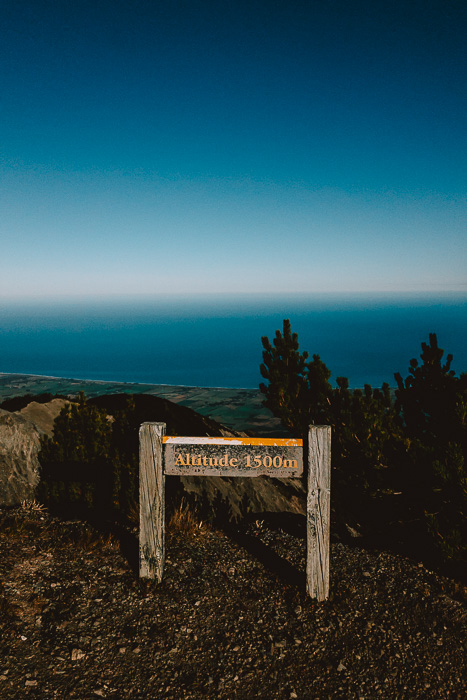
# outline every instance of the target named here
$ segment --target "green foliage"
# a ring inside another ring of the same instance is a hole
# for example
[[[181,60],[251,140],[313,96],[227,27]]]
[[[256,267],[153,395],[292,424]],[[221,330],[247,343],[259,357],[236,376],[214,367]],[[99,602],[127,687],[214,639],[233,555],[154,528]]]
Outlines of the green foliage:
[[[301,411],[306,410],[307,402],[306,361],[308,357],[307,353],[300,353],[297,333],[292,334],[290,321],[284,319],[283,326],[283,335],[278,329],[271,345],[267,337],[262,338],[263,350],[263,363],[260,367],[261,375],[269,381],[269,385],[261,384],[260,388],[266,397],[264,405],[280,418],[285,427],[294,432],[302,420]]]
[[[415,359],[410,360],[409,376],[403,381],[400,374],[395,375],[398,386],[396,393],[398,407],[401,412],[406,432],[410,442],[411,467],[419,484],[419,489],[424,493],[425,517],[436,547],[446,559],[467,564],[467,473],[466,464],[467,442],[467,375],[456,376],[451,367],[452,355],[448,355],[443,365],[444,350],[439,348],[436,335],[430,333],[429,344],[422,343],[421,364]]]
[[[330,382],[331,372],[318,355],[314,353],[312,361],[307,362],[308,352],[300,353],[297,333],[292,334],[290,320],[283,320],[283,333],[277,331],[272,344],[263,336],[263,363],[260,368],[262,376],[269,381],[269,385],[261,384],[260,388],[266,397],[264,403],[292,434],[299,437],[306,436],[310,424],[330,424],[333,429],[333,447],[335,478],[343,486],[375,486],[375,470],[386,466],[386,450],[389,440],[400,436],[400,426],[395,414],[388,384],[384,385],[381,390],[366,386],[364,391],[349,389],[347,377],[337,377],[337,387],[333,388]]]
[[[426,512],[427,522],[435,542],[446,558],[467,564],[467,471],[465,461],[465,454],[459,444],[449,444],[442,459],[433,461],[433,470],[435,479],[434,498],[434,512]]]
[[[39,456],[41,464],[41,480],[39,490],[39,497],[49,508],[63,512],[94,514],[97,518],[108,518],[121,508],[119,497],[121,490],[122,475],[127,469],[120,456],[116,455],[118,443],[115,438],[115,424],[105,411],[87,403],[82,392],[76,404],[70,404],[64,407],[55,421],[53,438],[43,437]]]
[[[312,420],[307,424],[324,424],[328,423],[331,412],[332,397],[333,391],[329,380],[331,376],[331,372],[317,354],[314,354],[312,362],[308,363],[307,367],[308,399],[312,398],[311,404],[311,408],[308,408],[308,414]]]
[[[79,462],[85,464],[92,464],[109,458],[112,430],[112,426],[104,412],[88,404],[83,393],[81,392],[77,403],[70,403],[62,409],[54,424],[54,438],[45,438],[42,445],[42,452],[45,459],[60,462]]]
[[[293,434],[301,436],[310,424],[324,423],[329,415],[330,398],[332,390],[329,380],[331,373],[318,355],[313,355],[312,362],[307,362],[308,352],[300,353],[297,333],[291,333],[291,325],[289,320],[283,320],[283,333],[277,330],[272,345],[266,336],[262,338],[263,350],[263,363],[260,367],[261,374],[270,384],[260,383],[260,391],[266,395],[264,405],[280,418],[283,425]]]
[[[331,398],[330,423],[333,429],[333,451],[336,455],[335,466],[338,472],[337,477],[345,486],[351,485],[373,491],[383,487],[382,470],[388,467],[394,452],[401,451],[402,435],[400,421],[395,411],[388,384],[383,384],[382,389],[374,389],[369,385],[365,385],[364,390],[350,390],[346,378],[340,377],[336,379],[337,387],[333,390]]]
[[[283,332],[277,331],[272,346],[267,338],[262,338],[264,362],[261,367],[262,376],[270,382],[259,386],[266,397],[264,403],[292,433],[298,436],[306,436],[310,423],[326,423],[332,426],[333,502],[345,511],[350,503],[361,512],[360,521],[370,509],[370,499],[394,492],[404,495],[402,518],[426,523],[426,531],[444,559],[464,563],[467,557],[466,525],[467,499],[466,491],[467,413],[467,375],[456,376],[451,367],[453,357],[449,354],[443,364],[444,351],[439,348],[436,335],[429,334],[429,343],[422,343],[421,361],[411,359],[406,380],[396,373],[397,390],[394,402],[388,383],[377,390],[366,384],[363,390],[351,390],[346,377],[337,377],[335,389],[329,382],[331,374],[318,355],[313,355],[313,362],[307,362],[308,352],[300,353],[297,334],[291,332],[290,321],[284,321]]]
[[[124,524],[137,524],[139,516],[139,430],[141,423],[148,421],[165,422],[170,435],[180,434],[189,436],[221,434],[219,425],[186,407],[176,405],[162,398],[149,395],[138,395],[117,394],[100,396],[87,400],[81,395],[76,405],[67,406],[56,419],[53,439],[43,438],[41,456],[41,480],[38,494],[44,504],[59,514],[95,519],[116,520]],[[169,509],[180,501],[180,485],[176,476],[166,482],[166,504]]]
[[[412,438],[417,438],[431,445],[440,440],[444,441],[452,439],[456,439],[459,427],[458,415],[456,406],[458,399],[459,381],[451,367],[452,355],[447,356],[446,363],[442,365],[444,351],[438,347],[436,334],[431,333],[429,337],[429,344],[422,342],[421,365],[415,358],[410,361],[409,374],[404,382],[399,372],[395,376],[398,387],[396,393],[398,410],[400,410],[407,430]]]
[[[128,519],[132,519],[138,510],[139,496],[139,452],[138,433],[140,425],[133,396],[129,396],[126,401],[126,406],[122,409],[115,413],[112,436],[113,491],[113,499],[114,509]]]

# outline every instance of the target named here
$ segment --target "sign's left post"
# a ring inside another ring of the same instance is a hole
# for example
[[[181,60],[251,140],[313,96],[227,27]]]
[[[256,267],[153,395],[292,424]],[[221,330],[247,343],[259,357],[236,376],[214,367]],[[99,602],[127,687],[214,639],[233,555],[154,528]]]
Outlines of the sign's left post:
[[[158,583],[162,580],[165,554],[165,477],[163,469],[163,439],[166,427],[166,423],[142,423],[139,433],[140,453],[139,478],[140,515],[139,574],[141,578],[156,579]]]

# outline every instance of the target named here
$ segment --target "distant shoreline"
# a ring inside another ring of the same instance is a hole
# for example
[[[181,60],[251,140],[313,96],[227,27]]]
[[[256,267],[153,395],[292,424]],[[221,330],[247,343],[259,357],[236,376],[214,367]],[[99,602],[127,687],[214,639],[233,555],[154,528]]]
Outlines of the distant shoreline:
[[[80,380],[41,375],[14,373],[0,373],[0,403],[8,399],[25,395],[56,394],[71,397],[83,391],[88,399],[102,395],[123,393],[128,394],[145,394],[158,396],[177,404],[185,406],[201,414],[238,431],[250,430],[263,435],[282,435],[283,429],[279,421],[263,404],[264,398],[259,389],[243,388],[205,387],[195,387],[179,385],[160,385],[147,383],[111,382],[100,380]]]
[[[203,386],[184,384],[157,384],[149,382],[133,382],[114,380],[104,380],[69,377],[61,377],[53,375],[39,375],[26,373],[0,372],[0,382],[2,377],[20,377],[41,380],[52,380],[82,384],[88,383],[105,385],[109,384],[116,385],[165,388],[174,389],[178,388],[183,389],[198,389],[236,391],[260,391],[253,387],[227,387]]]
[[[2,395],[1,390],[5,385],[1,378],[16,377],[26,380],[41,382],[47,380],[55,381],[61,383],[70,383],[74,386],[85,385],[116,386],[141,388],[137,393],[153,393],[154,389],[165,391],[180,390],[214,391],[237,392],[251,392],[261,394],[259,387],[239,387],[213,386],[182,384],[173,384],[146,382],[135,382],[115,380],[110,380],[88,379],[72,377],[61,377],[53,375],[39,375],[26,373],[0,372],[0,399]],[[364,386],[350,386],[351,391],[358,389],[363,390]],[[396,385],[389,384],[391,390],[396,390]],[[374,388],[381,388],[376,386],[370,385]],[[331,379],[331,384],[336,384]]]

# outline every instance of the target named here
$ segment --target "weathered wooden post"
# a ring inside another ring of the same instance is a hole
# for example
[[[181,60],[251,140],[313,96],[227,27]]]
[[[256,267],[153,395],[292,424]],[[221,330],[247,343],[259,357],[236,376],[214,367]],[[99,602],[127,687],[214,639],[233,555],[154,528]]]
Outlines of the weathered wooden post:
[[[140,429],[140,544],[139,561],[140,577],[161,580],[163,575],[165,550],[165,475],[229,476],[246,476],[256,477],[264,475],[277,478],[298,477],[302,476],[304,463],[303,441],[294,439],[223,437],[165,437],[165,423],[143,423]],[[307,542],[306,582],[308,594],[320,602],[329,598],[330,512],[331,436],[331,426],[310,426],[308,438]]]
[[[308,437],[308,478],[307,501],[307,562],[306,567],[307,589],[308,594],[319,601],[326,600],[329,596],[330,537],[330,488],[331,466],[331,426],[310,426]]]
[[[166,423],[142,423],[139,433],[140,445],[140,483],[139,487],[140,507],[139,577],[162,580],[164,563],[165,550],[165,476],[163,472],[163,437],[165,433]]]

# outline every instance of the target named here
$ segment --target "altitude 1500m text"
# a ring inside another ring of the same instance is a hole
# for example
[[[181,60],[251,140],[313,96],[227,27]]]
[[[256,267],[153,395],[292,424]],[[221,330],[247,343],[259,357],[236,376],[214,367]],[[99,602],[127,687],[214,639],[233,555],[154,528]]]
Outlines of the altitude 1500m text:
[[[186,452],[177,454],[175,462],[176,466],[222,467],[267,468],[289,468],[294,469],[298,468],[298,462],[294,459],[285,459],[281,455],[269,456],[271,455],[257,456],[245,455],[242,459],[235,457],[229,457],[228,453],[219,458],[215,457],[210,457]]]

